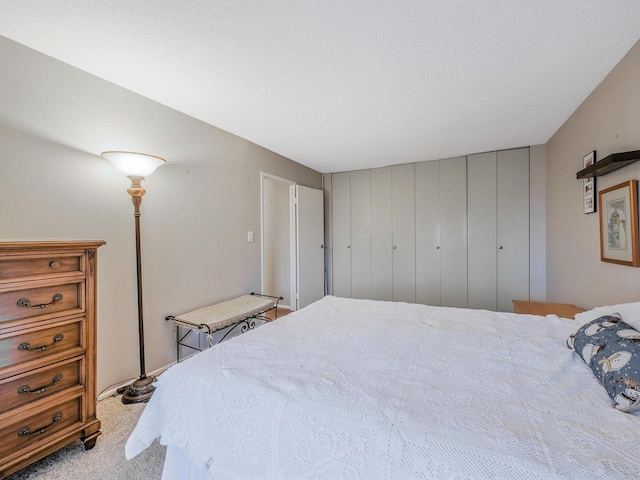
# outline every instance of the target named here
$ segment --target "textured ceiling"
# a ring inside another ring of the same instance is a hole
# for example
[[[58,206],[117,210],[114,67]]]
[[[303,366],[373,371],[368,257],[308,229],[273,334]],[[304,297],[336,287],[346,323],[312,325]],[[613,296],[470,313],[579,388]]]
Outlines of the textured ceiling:
[[[0,0],[0,34],[93,74],[249,140],[317,170],[329,172],[450,157],[475,152],[545,143],[640,37],[640,0],[421,0],[315,0],[224,1],[204,0]]]

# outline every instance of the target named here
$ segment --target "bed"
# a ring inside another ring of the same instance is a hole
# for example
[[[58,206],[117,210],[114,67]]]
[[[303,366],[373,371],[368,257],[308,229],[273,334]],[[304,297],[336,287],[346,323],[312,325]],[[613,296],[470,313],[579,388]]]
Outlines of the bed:
[[[340,298],[329,296],[301,310],[196,355],[164,372],[157,381],[157,389],[125,446],[126,457],[132,458],[157,439],[168,447],[163,478],[364,478],[474,478],[546,479],[551,478],[637,478],[640,453],[640,417],[611,408],[609,398],[580,357],[565,347],[566,338],[577,330],[577,323],[561,318]]]

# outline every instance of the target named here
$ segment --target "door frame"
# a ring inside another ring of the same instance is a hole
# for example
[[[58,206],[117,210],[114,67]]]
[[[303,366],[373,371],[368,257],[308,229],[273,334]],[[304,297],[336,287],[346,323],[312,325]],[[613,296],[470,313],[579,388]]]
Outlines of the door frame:
[[[260,236],[261,270],[261,293],[273,294],[270,292],[265,292],[264,277],[265,273],[264,234],[265,211],[264,184],[265,179],[268,179],[285,184],[289,187],[297,184],[297,182],[262,171],[260,173]],[[291,305],[280,304],[283,308],[291,309]],[[294,247],[290,242],[290,257],[293,251]],[[286,212],[288,218],[290,218],[290,211]],[[291,272],[290,274],[289,284],[291,284]],[[291,228],[291,223],[288,227]],[[289,300],[292,300],[291,295]],[[288,207],[290,210],[290,205]]]

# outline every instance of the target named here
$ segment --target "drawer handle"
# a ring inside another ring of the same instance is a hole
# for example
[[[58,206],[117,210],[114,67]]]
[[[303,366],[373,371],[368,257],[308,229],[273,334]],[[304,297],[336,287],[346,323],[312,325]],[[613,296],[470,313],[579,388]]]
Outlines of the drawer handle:
[[[61,266],[60,262],[56,261],[52,261],[49,265],[51,269],[57,269]]]
[[[61,341],[64,337],[62,334],[58,334],[53,337],[53,343],[39,347],[31,348],[29,342],[24,342],[19,345],[18,348],[19,351],[44,351],[53,346],[57,343]]]
[[[20,430],[17,434],[20,437],[28,436],[39,435],[45,432],[51,428],[62,419],[62,412],[57,412],[59,413],[54,414],[52,418],[52,423],[44,427],[42,427],[32,432],[31,432],[29,427],[26,427]]]
[[[25,298],[18,300],[17,305],[20,307],[24,307],[34,309],[43,309],[55,304],[63,299],[63,294],[57,293],[52,297],[52,301],[50,303],[34,305],[31,305],[29,300]]]
[[[18,394],[28,394],[30,395],[35,394],[39,394],[43,393],[47,390],[53,386],[62,379],[62,374],[56,374],[53,378],[51,384],[32,391],[28,385],[21,386],[18,390]]]

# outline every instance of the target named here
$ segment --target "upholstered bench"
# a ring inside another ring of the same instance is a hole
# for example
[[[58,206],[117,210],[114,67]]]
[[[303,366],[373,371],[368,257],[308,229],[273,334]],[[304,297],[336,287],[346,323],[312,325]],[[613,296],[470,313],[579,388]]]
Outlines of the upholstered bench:
[[[278,297],[253,293],[211,305],[189,312],[175,316],[167,316],[165,320],[174,322],[176,326],[176,339],[177,361],[180,362],[180,345],[194,350],[201,351],[200,344],[196,347],[184,342],[192,331],[206,333],[207,342],[209,347],[213,346],[212,333],[228,328],[228,329],[217,343],[223,341],[230,333],[239,331],[243,333],[256,327],[256,319],[268,322],[272,320],[263,314],[275,308],[275,318],[277,318],[278,303],[284,297]],[[182,336],[180,328],[188,330]]]

